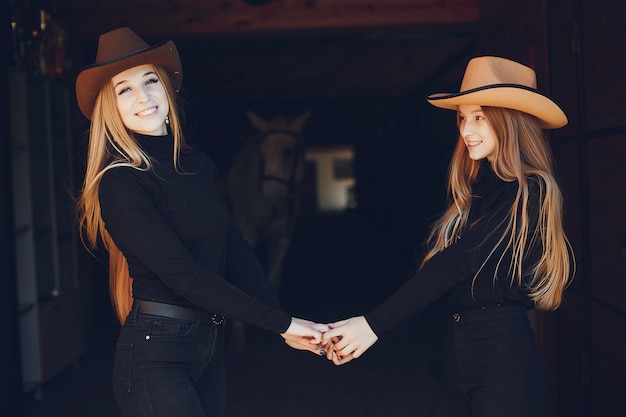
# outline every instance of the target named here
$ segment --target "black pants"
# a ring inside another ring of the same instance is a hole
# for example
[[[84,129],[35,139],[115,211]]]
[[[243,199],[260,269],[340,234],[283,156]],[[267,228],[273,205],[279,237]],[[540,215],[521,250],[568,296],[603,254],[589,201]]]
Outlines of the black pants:
[[[215,325],[208,315],[200,315],[194,320],[183,320],[138,313],[135,306],[122,328],[117,342],[113,373],[113,383],[114,395],[123,417],[225,417],[225,394],[224,351],[224,325]]]
[[[443,360],[439,388],[436,393],[429,415],[433,417],[459,417],[463,416],[482,417],[536,417],[544,415],[547,387],[544,370],[539,356],[534,333],[530,325],[525,309],[517,306],[495,306],[474,310],[451,313],[444,348]]]

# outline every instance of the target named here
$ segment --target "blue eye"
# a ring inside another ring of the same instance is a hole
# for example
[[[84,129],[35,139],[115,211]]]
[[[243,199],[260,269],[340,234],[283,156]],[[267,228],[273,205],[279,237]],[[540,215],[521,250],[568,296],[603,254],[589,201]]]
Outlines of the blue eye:
[[[151,78],[146,81],[146,85],[152,84],[156,84],[160,81],[156,78]]]

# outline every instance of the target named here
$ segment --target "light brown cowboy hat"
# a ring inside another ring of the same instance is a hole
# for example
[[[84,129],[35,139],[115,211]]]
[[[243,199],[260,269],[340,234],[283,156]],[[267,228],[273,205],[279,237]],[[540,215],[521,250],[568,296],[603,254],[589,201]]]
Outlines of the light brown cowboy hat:
[[[437,107],[453,110],[457,110],[457,106],[462,104],[509,108],[525,112],[535,116],[540,120],[543,128],[557,128],[565,126],[568,120],[562,109],[550,98],[537,90],[536,76],[533,69],[511,60],[499,57],[489,56],[472,58],[467,65],[459,93],[440,93],[431,95],[427,98],[428,102]]]
[[[111,78],[121,72],[136,66],[146,64],[152,64],[160,66],[168,72],[173,86],[176,90],[180,89],[182,82],[182,68],[180,58],[175,44],[171,41],[151,46],[126,26],[103,34],[99,38],[95,64],[84,67],[78,75],[76,82],[76,93],[79,109],[89,120],[91,118],[95,101],[102,87],[111,80]]]

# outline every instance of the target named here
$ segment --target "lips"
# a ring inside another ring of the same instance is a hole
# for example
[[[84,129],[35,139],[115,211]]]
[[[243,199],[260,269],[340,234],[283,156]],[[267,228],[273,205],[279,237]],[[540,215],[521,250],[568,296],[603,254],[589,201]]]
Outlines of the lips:
[[[152,107],[150,108],[137,113],[137,116],[142,117],[146,117],[156,113],[157,111],[157,107]]]
[[[482,141],[473,141],[469,142],[470,141],[466,142],[466,146],[469,147],[474,147],[479,145],[482,144]]]

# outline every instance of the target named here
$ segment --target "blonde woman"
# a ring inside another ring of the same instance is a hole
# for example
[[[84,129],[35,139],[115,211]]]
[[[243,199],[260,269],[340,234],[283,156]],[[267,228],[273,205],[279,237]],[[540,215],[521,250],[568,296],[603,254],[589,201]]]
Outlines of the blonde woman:
[[[428,243],[428,251],[420,267],[397,292],[365,315],[330,324],[331,330],[324,334],[324,342],[334,345],[328,351],[328,358],[338,365],[359,357],[382,336],[389,332],[402,321],[446,293],[449,312],[448,329],[444,344],[441,384],[432,404],[430,415],[443,417],[462,416],[537,416],[543,413],[546,383],[533,332],[526,313],[529,309],[554,310],[562,303],[563,293],[573,274],[573,255],[563,228],[562,196],[554,177],[550,147],[543,134],[543,129],[563,127],[567,122],[566,116],[556,103],[536,89],[536,77],[532,69],[508,59],[486,56],[473,59],[468,63],[459,93],[432,94],[427,100],[435,106],[456,111],[460,136],[449,167],[449,206],[433,227]]]
[[[327,326],[291,317],[282,310],[254,253],[237,228],[220,193],[214,164],[206,155],[187,146],[182,133],[175,99],[182,82],[182,68],[174,42],[150,46],[127,27],[100,35],[95,64],[81,70],[76,81],[76,94],[80,111],[91,121],[87,165],[83,189],[78,204],[80,224],[91,248],[101,242],[110,255],[110,293],[122,328],[117,342],[113,374],[114,395],[124,417],[217,417],[225,415],[224,344],[224,322],[227,317],[280,334],[294,347],[321,354],[316,346]]]

